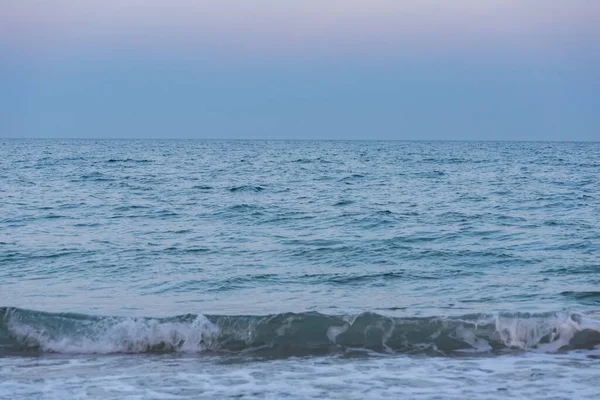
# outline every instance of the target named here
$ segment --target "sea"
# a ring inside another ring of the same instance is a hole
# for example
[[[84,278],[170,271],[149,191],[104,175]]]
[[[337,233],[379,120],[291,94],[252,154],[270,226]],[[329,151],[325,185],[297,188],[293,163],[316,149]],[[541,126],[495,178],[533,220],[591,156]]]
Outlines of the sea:
[[[0,144],[0,399],[9,399],[435,399],[600,399],[600,142],[584,142],[161,140],[47,140],[1,139]]]

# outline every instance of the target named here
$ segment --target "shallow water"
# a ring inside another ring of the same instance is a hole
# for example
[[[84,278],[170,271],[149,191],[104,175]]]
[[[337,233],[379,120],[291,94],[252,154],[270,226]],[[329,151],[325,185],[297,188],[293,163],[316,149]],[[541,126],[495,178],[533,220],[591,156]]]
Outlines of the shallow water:
[[[336,357],[294,358],[274,360],[225,360],[221,358],[154,356],[72,357],[16,358],[4,360],[2,368],[4,379],[0,384],[0,393],[11,393],[17,398],[85,398],[122,399],[241,398],[298,399],[309,398],[382,399],[386,398],[447,399],[482,398],[488,399],[505,398],[555,399],[598,398],[598,359],[585,358],[580,354],[558,355],[526,355],[517,356],[462,358],[431,358],[389,357],[342,358]]]
[[[0,398],[168,398],[195,397],[304,398],[308,397],[379,398],[402,395],[410,398],[519,397],[596,398],[593,382],[600,382],[600,211],[600,143],[181,141],[1,140],[0,149]]]

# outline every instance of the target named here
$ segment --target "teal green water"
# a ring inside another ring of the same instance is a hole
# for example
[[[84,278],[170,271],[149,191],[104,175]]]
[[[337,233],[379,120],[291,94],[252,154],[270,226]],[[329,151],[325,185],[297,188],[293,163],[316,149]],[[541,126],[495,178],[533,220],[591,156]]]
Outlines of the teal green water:
[[[461,398],[488,392],[469,392],[467,383],[479,382],[495,396],[544,396],[535,389],[540,380],[518,381],[523,369],[542,368],[539,377],[548,388],[558,384],[553,373],[593,374],[584,382],[569,378],[563,397],[585,397],[595,392],[589,383],[600,376],[597,360],[600,332],[600,143],[456,142],[0,140],[0,372],[9,378],[0,383],[0,396],[31,398],[41,391],[57,398],[76,396],[126,398],[130,387],[132,398],[238,396],[262,398],[355,397],[375,385],[378,391],[366,397],[387,397],[401,390],[416,398],[435,398],[436,394],[423,389],[439,377],[438,392]],[[399,381],[390,377],[395,367],[410,371]],[[370,371],[361,391],[357,389],[361,368]],[[278,379],[264,378],[258,371],[273,367]],[[157,387],[151,375],[160,370],[165,381]],[[219,380],[233,370],[246,377]],[[331,374],[330,382],[314,384],[322,374]],[[511,365],[505,373],[488,364]],[[343,376],[355,376],[342,391]],[[42,376],[43,384],[34,382],[30,376]],[[141,363],[132,369],[129,356]],[[458,381],[445,380],[454,373]]]

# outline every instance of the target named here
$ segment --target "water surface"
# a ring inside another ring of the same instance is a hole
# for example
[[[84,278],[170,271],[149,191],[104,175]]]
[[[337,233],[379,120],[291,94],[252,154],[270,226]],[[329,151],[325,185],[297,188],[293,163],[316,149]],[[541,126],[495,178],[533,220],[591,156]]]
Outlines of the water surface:
[[[0,145],[0,371],[0,398],[59,398],[83,396],[105,398],[255,397],[260,398],[387,398],[401,394],[412,398],[523,397],[594,398],[600,378],[600,197],[600,143],[445,142],[1,140]]]

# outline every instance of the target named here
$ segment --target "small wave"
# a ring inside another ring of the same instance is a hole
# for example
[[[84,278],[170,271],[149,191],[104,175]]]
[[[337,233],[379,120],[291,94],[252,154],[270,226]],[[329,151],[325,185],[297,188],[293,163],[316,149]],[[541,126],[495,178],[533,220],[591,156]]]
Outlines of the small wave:
[[[600,304],[600,291],[585,291],[579,292],[569,291],[565,291],[560,294],[564,296],[578,301],[582,303],[589,304]]]
[[[210,190],[214,188],[212,186],[204,185],[196,185],[191,187],[193,188],[191,189],[204,190]]]
[[[382,216],[392,215],[393,213],[392,211],[388,210],[381,210],[376,212],[377,215],[384,215]]]
[[[226,209],[226,212],[232,211],[235,212],[249,212],[260,213],[263,209],[264,208],[257,205],[251,204],[242,203],[244,204],[238,204],[231,206]]]
[[[343,206],[350,205],[354,203],[354,201],[345,199],[342,199],[334,204],[334,206]]]
[[[107,160],[107,163],[150,163],[151,161],[152,160],[143,159],[139,160],[127,158],[125,159],[111,159]]]
[[[282,357],[332,354],[361,349],[372,352],[416,354],[443,356],[467,353],[502,354],[513,350],[552,352],[574,349],[590,349],[600,344],[600,321],[575,313],[567,312],[540,314],[468,315],[460,317],[395,318],[372,313],[353,315],[327,315],[316,313],[287,313],[262,316],[184,315],[168,318],[141,318],[107,317],[65,313],[52,313],[5,307],[0,309],[0,353],[44,352],[78,354],[157,353],[172,352],[218,354],[251,354]]]
[[[304,158],[299,158],[291,162],[295,163],[308,164],[313,162],[315,161],[310,159]]]
[[[433,170],[435,171],[424,172],[416,174],[416,176],[422,177],[425,178],[438,178],[446,175],[446,173],[442,171],[437,170]]]
[[[359,180],[365,177],[364,175],[360,174],[351,174],[353,175],[347,176],[338,180],[340,182],[344,182],[349,184],[353,182],[354,181]]]
[[[233,187],[228,190],[231,192],[260,192],[265,190],[265,188],[260,186],[256,186],[244,185],[243,186],[239,186]]]
[[[57,214],[49,214],[42,217],[40,218],[45,219],[53,220],[56,219],[71,219],[71,217],[63,215]]]
[[[146,205],[130,204],[128,205],[124,205],[118,206],[113,209],[115,211],[133,211],[137,210],[150,209],[151,207]]]
[[[541,271],[542,274],[547,275],[561,276],[576,275],[585,275],[590,274],[595,275],[600,271],[600,267],[593,265],[588,265],[586,266],[567,267],[551,268],[545,269]]]
[[[93,172],[85,174],[84,174],[80,176],[80,179],[76,179],[73,181],[80,181],[78,180],[88,181],[109,182],[115,181],[115,179],[110,177],[107,177],[106,175],[99,172]]]
[[[352,285],[363,285],[370,282],[379,281],[401,279],[406,279],[408,274],[403,272],[384,272],[386,273],[368,274],[359,274],[337,275],[329,277],[324,279],[324,282],[329,283],[335,284]]]

